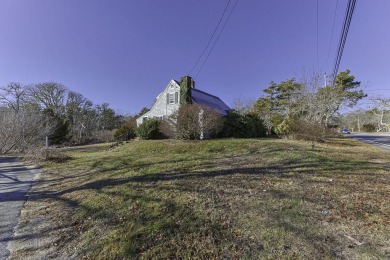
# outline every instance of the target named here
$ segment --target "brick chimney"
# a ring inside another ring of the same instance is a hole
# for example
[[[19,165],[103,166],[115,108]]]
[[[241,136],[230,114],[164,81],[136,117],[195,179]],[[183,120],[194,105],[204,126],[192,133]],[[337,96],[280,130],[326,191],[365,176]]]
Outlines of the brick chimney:
[[[195,83],[190,76],[184,76],[181,78],[180,85],[180,104],[192,104],[192,100],[191,89],[194,88],[195,88]]]

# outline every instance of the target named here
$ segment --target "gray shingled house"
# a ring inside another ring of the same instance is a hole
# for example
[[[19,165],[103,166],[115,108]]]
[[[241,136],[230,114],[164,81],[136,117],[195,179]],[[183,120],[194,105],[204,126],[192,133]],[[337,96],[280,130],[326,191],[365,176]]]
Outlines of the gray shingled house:
[[[175,80],[171,80],[165,88],[157,97],[155,102],[150,111],[146,113],[140,117],[136,120],[138,127],[145,119],[152,118],[158,118],[163,119],[164,117],[172,115],[176,110],[178,110],[181,104],[197,104],[206,106],[216,111],[223,116],[227,114],[231,109],[219,98],[215,96],[195,88],[195,83],[190,76],[183,76],[180,82]]]

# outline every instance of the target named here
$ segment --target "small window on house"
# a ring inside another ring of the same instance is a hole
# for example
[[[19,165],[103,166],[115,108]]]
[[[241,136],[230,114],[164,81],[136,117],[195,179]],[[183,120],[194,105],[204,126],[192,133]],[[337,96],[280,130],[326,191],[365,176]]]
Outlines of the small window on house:
[[[174,92],[176,93],[167,93],[167,104],[177,104],[178,102],[178,92]]]
[[[142,122],[143,122],[147,119],[149,118],[147,116],[142,118]]]
[[[169,104],[174,104],[175,102],[175,97],[174,93],[170,93],[169,96]]]

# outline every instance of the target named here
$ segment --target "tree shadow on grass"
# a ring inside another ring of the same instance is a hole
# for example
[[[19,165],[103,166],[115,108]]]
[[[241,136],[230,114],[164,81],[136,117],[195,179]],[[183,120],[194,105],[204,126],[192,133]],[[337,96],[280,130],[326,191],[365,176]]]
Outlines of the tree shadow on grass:
[[[114,256],[118,258],[138,257],[142,254],[144,257],[175,258],[193,257],[214,258],[241,256],[250,256],[254,251],[262,248],[261,243],[253,241],[245,237],[235,235],[217,221],[208,219],[196,212],[192,208],[167,198],[156,197],[150,189],[144,187],[133,193],[120,195],[127,201],[126,205],[132,207],[130,211],[120,211],[114,210],[107,205],[96,207],[76,202],[63,196],[71,191],[60,193],[55,192],[35,193],[30,195],[30,201],[37,201],[51,199],[65,204],[69,207],[75,207],[84,216],[71,224],[80,226],[89,233],[95,233],[93,240],[86,241],[79,253],[101,258],[109,258]],[[12,238],[16,240],[20,240],[45,236],[45,232],[38,234],[29,234]],[[67,239],[57,242],[57,246],[66,246],[67,242],[72,243],[72,236]],[[118,194],[107,191],[100,191],[107,199]],[[60,226],[44,231],[48,233],[65,228],[69,229],[69,226]],[[112,230],[122,230],[120,235],[112,237]],[[155,204],[159,204],[159,210],[154,210]],[[84,186],[80,189],[92,189],[88,186]],[[116,240],[114,245],[112,239]],[[99,240],[94,239],[98,236]]]
[[[224,220],[230,218],[228,208],[218,214],[213,208],[209,211],[216,215],[211,219],[191,206],[187,206],[167,197],[160,197],[153,191],[162,191],[168,194],[180,191],[194,193],[202,198],[211,198],[211,207],[215,207],[222,202],[214,198],[215,193],[222,192],[219,188],[236,187],[242,185],[245,190],[245,183],[261,180],[270,177],[284,179],[298,180],[302,176],[315,175],[321,162],[309,162],[299,163],[295,161],[286,161],[281,165],[273,165],[261,167],[235,167],[238,163],[228,163],[221,169],[215,169],[201,165],[193,170],[183,171],[179,168],[167,171],[117,178],[112,177],[89,182],[70,188],[59,191],[31,194],[31,200],[54,199],[84,212],[85,216],[90,216],[96,223],[84,223],[86,230],[94,230],[96,224],[103,223],[105,227],[101,241],[90,241],[84,250],[87,254],[91,253],[97,255],[103,250],[106,257],[118,250],[118,257],[136,257],[140,255],[155,257],[159,254],[162,258],[193,257],[219,258],[228,257],[249,257],[261,255],[264,249],[261,240],[254,240],[239,234],[231,232],[236,224],[234,217],[226,226]],[[316,233],[313,228],[320,228],[315,222],[311,226],[297,225],[293,221],[285,219],[280,211],[268,213],[267,218],[272,222],[269,227],[281,228],[311,245],[315,248],[315,252],[326,257],[338,257],[341,249],[335,234],[323,233]],[[97,191],[105,201],[114,196],[120,197],[127,201],[125,205],[130,207],[127,217],[132,220],[128,222],[123,220],[123,216],[116,211],[107,207],[95,207],[66,198],[69,193],[88,191],[87,190]],[[322,204],[322,199],[303,193],[291,194],[275,188],[270,190],[266,193],[276,200],[306,200],[314,204]],[[355,166],[366,171],[358,174],[372,176],[378,165],[364,162],[357,166],[355,162],[339,160],[344,164],[344,170],[352,170]],[[117,248],[106,248],[107,244],[112,245],[111,237],[107,235],[110,230],[129,230],[128,235],[115,237]],[[92,166],[97,170],[96,174],[111,171],[105,167],[103,161]],[[340,167],[333,162],[326,166],[326,171],[333,172],[339,171]],[[120,168],[125,169],[131,169],[138,166],[122,160]],[[155,204],[159,205],[159,209],[151,210]],[[173,160],[169,162],[180,163],[184,160]],[[148,167],[154,163],[146,163],[144,167]],[[211,186],[204,185],[211,181],[213,182]],[[318,183],[325,182],[320,180],[314,180]],[[335,174],[344,175],[343,171]],[[188,251],[188,256],[182,253]],[[124,190],[132,192],[126,194]],[[167,183],[171,185],[162,185]]]

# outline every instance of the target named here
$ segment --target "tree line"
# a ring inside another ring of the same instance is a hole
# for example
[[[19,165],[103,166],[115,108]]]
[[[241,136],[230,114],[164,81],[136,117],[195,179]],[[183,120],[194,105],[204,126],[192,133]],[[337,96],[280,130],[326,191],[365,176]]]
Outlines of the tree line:
[[[92,141],[95,139],[103,139],[107,133],[117,128],[124,123],[125,118],[121,115],[117,115],[113,109],[109,107],[109,103],[95,104],[81,94],[70,90],[58,83],[52,82],[47,82],[31,85],[23,85],[19,83],[11,83],[6,86],[0,88],[0,155],[16,149],[20,151],[24,151],[31,146],[43,144],[47,135],[50,144],[62,144],[67,143],[80,144]]]
[[[358,111],[345,115],[339,114],[342,107],[354,107],[358,101],[368,96],[360,89],[360,84],[348,69],[337,75],[325,85],[321,75],[304,73],[300,80],[293,78],[277,83],[272,81],[263,91],[264,95],[252,102],[246,104],[240,103],[224,117],[207,107],[191,104],[182,105],[176,112],[162,120],[150,118],[137,128],[135,119],[148,111],[145,107],[136,115],[127,117],[115,113],[108,103],[95,104],[81,94],[70,90],[58,83],[48,82],[31,85],[23,85],[19,83],[11,83],[4,87],[0,87],[0,155],[16,149],[22,152],[31,146],[42,145],[47,135],[50,145],[75,144],[106,141],[114,139],[128,140],[137,136],[142,139],[170,138],[185,139],[195,139],[219,137],[249,138],[275,134],[284,137],[319,141],[336,129],[348,125],[357,125],[355,129],[376,130],[383,130],[390,125],[390,99],[375,98],[375,107],[366,111]]]
[[[359,108],[354,111],[345,114],[340,117],[340,121],[341,121],[343,125],[347,126],[351,129],[355,131],[362,132],[390,132],[390,98],[386,97],[373,97],[368,100],[370,105],[366,108],[357,107]]]

